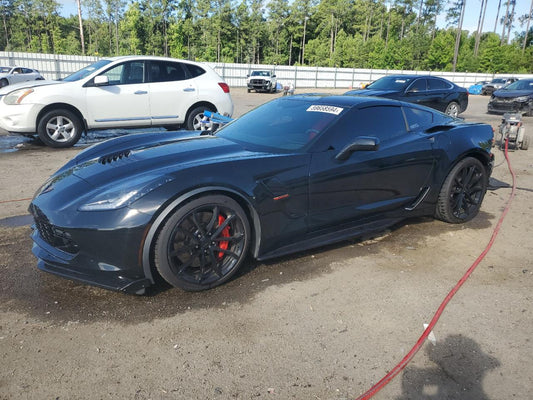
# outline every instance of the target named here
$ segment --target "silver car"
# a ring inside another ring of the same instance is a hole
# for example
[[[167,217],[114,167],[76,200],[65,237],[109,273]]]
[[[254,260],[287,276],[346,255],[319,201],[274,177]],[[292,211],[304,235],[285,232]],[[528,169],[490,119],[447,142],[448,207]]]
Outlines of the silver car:
[[[0,88],[6,86],[16,83],[35,80],[44,80],[44,77],[37,70],[28,68],[15,66],[16,67],[0,67]]]

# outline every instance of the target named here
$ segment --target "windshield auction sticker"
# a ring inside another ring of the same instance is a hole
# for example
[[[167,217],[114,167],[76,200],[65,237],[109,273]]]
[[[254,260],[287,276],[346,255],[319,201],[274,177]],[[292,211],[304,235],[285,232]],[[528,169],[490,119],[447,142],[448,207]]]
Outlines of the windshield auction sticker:
[[[310,112],[320,112],[338,115],[343,111],[343,108],[333,106],[321,105],[312,105],[305,111]]]

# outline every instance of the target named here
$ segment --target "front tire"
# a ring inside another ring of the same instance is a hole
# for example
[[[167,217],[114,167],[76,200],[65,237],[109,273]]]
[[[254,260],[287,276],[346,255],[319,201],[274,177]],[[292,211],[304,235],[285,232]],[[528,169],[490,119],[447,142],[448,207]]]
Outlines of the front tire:
[[[454,101],[453,101],[449,103],[446,108],[445,113],[446,114],[455,118],[459,115],[460,109],[460,107],[458,103]]]
[[[8,86],[9,82],[8,83],[7,79],[3,78],[5,79],[0,79],[0,88],[2,88],[6,86]]]
[[[250,227],[247,216],[241,206],[234,200],[228,197],[220,195],[210,195],[195,199],[179,208],[171,216],[162,227],[156,241],[154,263],[159,273],[169,284],[187,291],[199,291],[212,288],[228,281],[236,272],[246,257],[250,240]]]
[[[186,125],[186,130],[201,130],[202,126],[201,122],[204,116],[204,111],[207,110],[212,112],[216,111],[211,107],[196,107],[189,113],[186,122],[185,127]]]
[[[66,109],[51,110],[47,113],[39,120],[37,130],[39,137],[43,143],[51,147],[58,148],[63,148],[70,147],[77,143],[79,140],[83,131],[82,123],[76,114]]]
[[[436,217],[439,219],[449,223],[463,223],[468,221],[475,217],[478,213],[483,199],[487,189],[488,178],[486,169],[480,161],[471,157],[467,157],[456,164],[449,173],[444,182],[439,195],[436,210]]]

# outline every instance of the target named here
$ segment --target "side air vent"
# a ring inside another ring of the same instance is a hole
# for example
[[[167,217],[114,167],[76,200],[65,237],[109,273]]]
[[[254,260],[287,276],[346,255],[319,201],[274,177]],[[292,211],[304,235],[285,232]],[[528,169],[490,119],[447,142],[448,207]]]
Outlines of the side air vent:
[[[125,150],[127,151],[123,151],[106,155],[99,158],[98,162],[104,165],[125,158],[129,157],[131,153],[131,150]]]

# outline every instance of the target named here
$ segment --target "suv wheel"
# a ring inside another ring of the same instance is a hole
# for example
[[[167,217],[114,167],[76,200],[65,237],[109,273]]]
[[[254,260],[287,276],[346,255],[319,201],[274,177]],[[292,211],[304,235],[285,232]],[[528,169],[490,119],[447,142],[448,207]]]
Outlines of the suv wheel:
[[[60,148],[71,147],[79,141],[83,130],[82,123],[76,114],[71,111],[64,109],[56,109],[48,112],[39,120],[37,130],[39,137],[43,143],[51,147]]]
[[[201,106],[195,108],[189,112],[186,122],[185,126],[187,130],[201,130],[201,122],[204,116],[204,111],[207,110],[212,112],[216,111],[211,107],[207,107]]]

